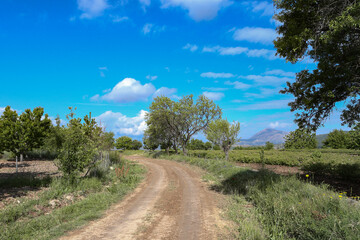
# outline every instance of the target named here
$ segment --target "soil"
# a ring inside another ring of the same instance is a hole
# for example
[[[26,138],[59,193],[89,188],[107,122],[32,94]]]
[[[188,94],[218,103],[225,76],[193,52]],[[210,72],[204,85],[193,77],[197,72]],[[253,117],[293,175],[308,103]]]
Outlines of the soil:
[[[217,239],[222,235],[221,239],[229,239],[228,223],[221,217],[221,206],[224,202],[225,196],[210,190],[208,184],[201,181],[202,170],[192,167],[188,165],[166,160],[152,159],[139,156],[130,156],[126,158],[144,164],[148,170],[146,179],[133,193],[128,196],[120,203],[108,210],[104,217],[91,223],[83,228],[69,233],[60,239],[164,239],[182,239],[186,240],[197,239]]]

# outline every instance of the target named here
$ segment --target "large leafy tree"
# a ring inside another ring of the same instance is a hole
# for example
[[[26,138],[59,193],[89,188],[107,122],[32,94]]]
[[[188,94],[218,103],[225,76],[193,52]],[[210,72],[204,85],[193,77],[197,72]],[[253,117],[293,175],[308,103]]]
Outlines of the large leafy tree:
[[[349,137],[349,133],[346,132],[342,130],[338,130],[336,129],[331,132],[328,135],[324,142],[323,142],[325,147],[327,147],[335,149],[346,149],[349,145],[350,138]]]
[[[133,149],[132,148],[132,142],[133,142],[131,138],[127,136],[123,136],[116,139],[115,147],[118,149],[127,150]]]
[[[44,139],[48,134],[50,130],[51,125],[51,121],[46,113],[44,116],[44,109],[40,107],[34,108],[33,111],[27,109],[19,116],[15,110],[11,110],[10,106],[6,106],[5,110],[0,118],[0,152],[5,150],[13,153],[17,156],[24,153],[32,150],[32,149],[41,147],[44,143]]]
[[[307,57],[317,63],[317,68],[312,71],[306,70],[297,73],[295,82],[287,83],[287,87],[280,92],[294,94],[295,100],[289,104],[292,111],[298,111],[296,115],[296,121],[300,128],[306,127],[314,130],[321,126],[330,115],[338,102],[347,101],[348,103],[341,116],[342,123],[352,126],[360,120],[360,101],[359,97],[360,89],[360,0],[274,0],[278,12],[274,17],[281,23],[276,30],[280,36],[274,42],[277,49],[277,54],[289,61],[294,63]]]
[[[192,136],[199,132],[204,130],[212,120],[220,119],[221,115],[221,109],[211,100],[202,95],[198,97],[195,103],[192,95],[182,97],[178,102],[173,101],[169,98],[163,96],[155,98],[150,107],[149,108],[150,110],[146,117],[146,123],[150,128],[152,124],[157,126],[154,128],[165,128],[167,133],[169,133],[172,140],[179,143],[185,155],[187,154],[187,146]]]
[[[284,144],[285,149],[314,149],[317,147],[317,143],[316,134],[312,132],[308,129],[298,129],[296,130],[291,132],[287,135],[285,137],[285,146]]]
[[[228,120],[222,119],[218,119],[216,120],[211,122],[207,128],[205,132],[206,138],[211,142],[216,145],[220,146],[224,152],[226,157],[227,161],[229,157],[229,152],[233,144],[234,144],[239,141],[238,135],[240,130],[240,123],[236,122],[232,124],[227,121]]]

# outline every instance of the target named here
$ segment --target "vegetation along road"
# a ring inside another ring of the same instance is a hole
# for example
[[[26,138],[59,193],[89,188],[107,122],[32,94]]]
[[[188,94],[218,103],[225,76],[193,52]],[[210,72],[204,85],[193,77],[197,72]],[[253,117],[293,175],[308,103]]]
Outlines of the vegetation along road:
[[[145,181],[130,195],[120,203],[111,208],[102,219],[94,221],[83,228],[69,233],[69,234],[60,239],[188,239],[217,239],[220,235],[226,238],[224,227],[227,223],[220,217],[220,210],[218,207],[221,202],[222,196],[214,191],[210,191],[205,183],[201,181],[200,174],[200,170],[195,170],[188,165],[166,160],[153,159],[137,156],[129,156],[128,159],[136,161],[146,166],[148,173]]]

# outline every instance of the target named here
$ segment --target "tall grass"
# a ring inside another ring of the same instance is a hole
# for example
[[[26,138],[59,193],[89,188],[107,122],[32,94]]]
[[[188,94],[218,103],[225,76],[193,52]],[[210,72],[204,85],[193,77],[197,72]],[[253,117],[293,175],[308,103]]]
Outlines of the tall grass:
[[[294,176],[281,176],[263,169],[257,172],[237,167],[232,163],[221,160],[190,157],[161,155],[162,158],[185,162],[201,167],[210,172],[217,180],[212,188],[232,196],[232,202],[229,206],[229,216],[238,225],[238,232],[236,238],[241,239],[299,239],[303,240],[314,239],[359,239],[360,233],[360,207],[358,203],[353,203],[346,198],[344,194],[339,194],[331,190],[325,185],[316,186],[308,182],[301,181]]]

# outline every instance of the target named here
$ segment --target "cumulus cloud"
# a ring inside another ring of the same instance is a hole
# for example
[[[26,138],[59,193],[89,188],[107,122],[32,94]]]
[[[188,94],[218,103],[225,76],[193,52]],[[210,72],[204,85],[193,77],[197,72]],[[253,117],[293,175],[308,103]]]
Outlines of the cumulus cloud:
[[[232,81],[227,81],[226,80],[225,85],[233,85],[235,89],[239,89],[244,90],[248,89],[252,86],[248,84],[246,84],[238,81],[230,82]]]
[[[272,44],[272,43],[277,36],[276,32],[275,30],[270,28],[250,27],[244,27],[246,28],[236,29],[233,35],[234,40],[241,41],[245,41],[257,43],[268,44]]]
[[[196,51],[198,48],[198,46],[197,45],[189,44],[190,43],[186,44],[183,48],[183,49],[187,49],[191,51],[192,52]]]
[[[108,0],[79,0],[77,1],[78,7],[78,9],[82,11],[83,12],[80,16],[81,19],[92,19],[97,17],[102,16],[105,10],[110,7],[110,6],[107,1]]]
[[[106,130],[114,132],[117,136],[126,135],[134,136],[138,136],[143,134],[147,127],[145,120],[145,114],[148,112],[141,110],[136,117],[128,117],[119,112],[106,111],[106,112],[97,117],[96,116],[96,121],[102,123],[100,124],[106,128]]]
[[[216,17],[218,13],[221,9],[231,5],[232,3],[231,1],[227,0],[161,0],[162,6],[162,8],[179,7],[180,7],[188,11],[189,16],[196,21],[206,20],[210,20]]]
[[[280,69],[276,69],[274,70],[270,70],[265,72],[264,74],[267,75],[274,75],[286,77],[294,77],[295,75],[295,73],[293,72],[286,72]]]
[[[269,125],[270,128],[285,128],[291,126],[291,124],[277,121],[275,122],[271,122]]]
[[[92,97],[91,100],[95,101],[99,100],[103,100],[111,102],[122,103],[141,101],[146,101],[156,90],[154,86],[150,83],[142,85],[139,81],[131,78],[126,78],[121,81],[108,93],[102,96],[98,95],[98,94]]]
[[[243,106],[238,108],[237,110],[241,111],[258,110],[265,110],[280,109],[284,109],[289,108],[288,103],[292,100],[273,100],[271,101],[261,102],[253,104]]]
[[[153,98],[155,98],[159,96],[164,96],[177,99],[180,98],[176,95],[174,95],[177,91],[177,89],[176,88],[172,88],[163,87],[159,88],[153,95]]]
[[[204,72],[206,73],[201,73],[201,75],[200,76],[204,78],[213,78],[215,79],[220,78],[231,78],[235,77],[235,75],[231,73],[220,73],[208,72]]]
[[[204,93],[203,91],[203,95],[208,98],[212,100],[216,101],[220,100],[225,96],[224,93],[220,92],[209,92],[205,91]]]
[[[147,75],[146,78],[151,81],[153,81],[157,79],[158,77],[159,76],[155,76]]]

